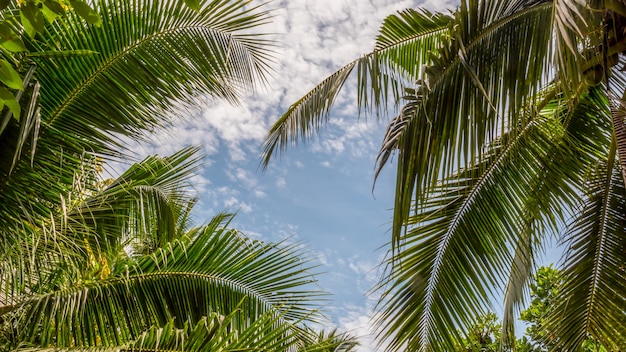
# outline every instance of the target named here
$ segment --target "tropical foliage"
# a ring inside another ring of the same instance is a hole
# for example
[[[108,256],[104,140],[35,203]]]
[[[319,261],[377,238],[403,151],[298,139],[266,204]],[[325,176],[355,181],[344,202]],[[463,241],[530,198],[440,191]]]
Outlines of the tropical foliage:
[[[195,201],[187,184],[199,165],[198,149],[188,148],[168,157],[147,157],[113,180],[101,180],[104,162],[126,158],[125,138],[143,138],[144,132],[173,123],[176,112],[192,110],[208,97],[236,102],[242,93],[265,81],[269,68],[273,43],[250,30],[268,21],[270,13],[243,0],[186,1],[104,0],[90,2],[94,14],[87,16],[81,1],[69,1],[74,10],[50,17],[48,6],[64,5],[64,1],[30,1],[2,6],[3,26],[8,25],[27,50],[0,52],[21,78],[23,85],[3,87],[16,99],[3,105],[0,133],[0,323],[0,349],[32,351],[57,350],[180,350],[191,351],[256,349],[265,350],[350,351],[355,345],[353,338],[335,332],[328,334],[311,330],[305,323],[320,322],[325,293],[317,289],[308,255],[295,244],[272,244],[248,239],[238,231],[228,228],[232,215],[220,214],[203,226],[192,227],[189,214]],[[14,17],[32,3],[40,5],[33,16],[44,21],[29,29],[28,16]]]
[[[521,312],[520,319],[529,324],[526,330],[524,338],[517,343],[522,346],[519,350],[536,352],[555,350],[558,343],[554,340],[559,336],[553,332],[553,327],[547,319],[558,306],[559,295],[564,281],[563,273],[551,265],[540,267],[536,272],[530,285],[530,305]],[[619,350],[616,346],[603,346],[599,341],[592,338],[588,338],[582,344],[581,351],[595,352]]]
[[[504,342],[513,341],[515,316],[521,311],[538,258],[553,237],[564,246],[563,286],[547,323],[555,336],[555,348],[578,351],[589,336],[606,346],[626,346],[625,275],[625,172],[621,164],[626,157],[624,52],[626,48],[626,2],[619,0],[593,1],[564,0],[510,1],[462,0],[459,7],[449,14],[432,13],[425,9],[410,9],[388,17],[382,25],[374,50],[335,72],[290,107],[269,132],[265,146],[264,162],[294,143],[308,138],[328,120],[334,99],[353,70],[357,74],[357,100],[363,111],[384,115],[391,105],[402,106],[389,122],[377,160],[378,171],[395,158],[397,173],[389,271],[378,287],[382,294],[378,324],[381,338],[389,340],[389,350],[437,351],[453,349],[461,340],[458,329],[469,326],[490,309],[494,297],[503,297],[504,316],[501,335]]]
[[[2,59],[0,59],[0,108],[7,106],[15,117],[20,119],[21,111],[19,101],[23,93],[18,92],[25,89],[29,82],[32,72],[20,74],[21,61],[34,55],[42,54],[30,51],[22,38],[23,34],[31,38],[44,32],[46,22],[52,22],[72,11],[90,24],[99,25],[101,20],[96,11],[88,4],[81,0],[33,0],[17,1],[17,5],[10,0],[0,2],[0,47],[2,51]],[[1,125],[0,132],[4,129],[11,116],[5,115]],[[32,118],[33,111],[26,118]]]
[[[496,314],[492,312],[490,312],[480,317],[479,317],[477,321],[469,327],[461,344],[457,345],[455,349],[457,351],[472,352],[476,351],[491,352],[495,352],[500,351],[500,340],[501,324],[498,324],[498,318]],[[507,351],[510,349],[503,348],[502,351]]]
[[[95,346],[115,347],[123,350],[135,348],[185,348],[201,351],[210,349],[232,350],[262,346],[280,350],[294,349],[312,339],[296,323],[321,319],[317,310],[324,293],[307,286],[314,281],[305,255],[297,245],[269,244],[249,240],[238,231],[226,229],[231,216],[219,215],[206,226],[189,229],[185,228],[191,201],[182,191],[181,184],[193,169],[192,150],[186,150],[167,158],[151,157],[132,167],[117,180],[67,207],[59,219],[65,224],[47,231],[63,234],[69,232],[84,239],[85,245],[75,252],[40,250],[32,256],[38,273],[27,276],[21,271],[23,286],[9,284],[18,280],[5,280],[4,291],[10,301],[2,306],[3,327],[2,346],[9,350],[29,348],[59,348],[76,349]],[[54,245],[56,241],[42,237],[37,240]],[[328,345],[333,341],[320,341]]]
[[[541,267],[537,269],[530,284],[530,304],[520,313],[520,320],[527,324],[524,335],[515,341],[515,344],[504,345],[500,337],[501,325],[496,314],[492,312],[483,315],[463,333],[465,337],[462,342],[455,350],[460,351],[516,351],[529,352],[558,351],[555,342],[556,337],[546,319],[556,307],[559,293],[563,283],[563,273],[551,265]],[[580,350],[586,352],[595,352],[619,350],[616,346],[605,348],[596,340],[589,338],[584,341]]]

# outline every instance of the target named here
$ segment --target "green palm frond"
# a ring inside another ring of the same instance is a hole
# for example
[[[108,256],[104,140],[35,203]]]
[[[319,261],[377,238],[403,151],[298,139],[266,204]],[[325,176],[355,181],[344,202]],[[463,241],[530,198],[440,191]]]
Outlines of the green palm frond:
[[[314,329],[306,327],[301,331],[299,345],[297,350],[300,352],[351,352],[355,351],[360,345],[357,338],[347,333],[339,333],[336,329],[329,331],[317,331]]]
[[[151,156],[133,165],[125,172],[102,190],[97,190],[83,201],[79,201],[75,208],[67,211],[64,220],[75,238],[80,239],[80,235],[89,240],[94,248],[106,252],[110,250],[119,251],[122,247],[135,244],[142,244],[154,248],[162,247],[164,244],[180,237],[180,231],[184,229],[182,222],[195,200],[189,192],[189,177],[195,174],[200,164],[197,148],[186,148],[168,157]]]
[[[398,140],[398,158],[396,199],[394,210],[393,236],[399,236],[404,220],[409,216],[411,200],[421,201],[442,174],[446,175],[462,167],[471,167],[471,163],[478,160],[484,146],[513,126],[523,123],[523,108],[532,102],[533,97],[548,79],[550,33],[528,36],[538,25],[544,26],[551,23],[551,4],[540,4],[512,13],[501,13],[490,23],[485,14],[473,13],[475,7],[488,11],[489,3],[480,6],[461,7],[457,14],[457,28],[444,47],[439,50],[433,64],[427,68],[425,78],[416,91],[417,105]],[[518,80],[519,76],[526,76],[526,80]],[[476,17],[483,22],[474,23]]]
[[[200,11],[191,10],[180,1],[163,2],[138,0],[104,1],[93,3],[103,19],[99,27],[88,25],[79,17],[70,15],[49,25],[44,33],[26,43],[36,52],[83,50],[96,53],[88,55],[50,56],[33,56],[29,61],[36,66],[33,82],[42,85],[37,100],[41,111],[34,128],[21,133],[17,122],[10,123],[0,137],[0,144],[10,158],[19,147],[22,155],[35,155],[31,158],[22,158],[15,163],[12,158],[0,161],[0,186],[2,190],[3,220],[24,217],[19,205],[34,197],[42,200],[26,210],[34,216],[49,216],[49,202],[55,203],[59,195],[67,193],[74,173],[80,168],[80,156],[85,152],[118,157],[124,149],[119,142],[120,135],[138,138],[145,131],[169,123],[178,112],[197,107],[204,96],[235,101],[243,92],[264,82],[270,69],[273,43],[261,35],[252,33],[251,29],[268,21],[270,13],[243,0],[203,2]]]
[[[287,322],[273,310],[269,310],[250,323],[248,327],[241,329],[237,321],[248,319],[245,313],[238,309],[225,316],[220,314],[214,313],[207,318],[203,316],[192,330],[187,322],[182,330],[176,328],[172,321],[163,328],[152,329],[133,342],[130,350],[145,349],[169,351],[253,351],[258,350],[295,351],[295,347],[300,340],[297,331],[291,323]],[[245,301],[240,303],[244,305]]]
[[[309,139],[328,120],[333,103],[352,71],[357,68],[358,101],[362,110],[384,109],[390,93],[394,97],[399,97],[404,88],[420,77],[420,66],[430,61],[430,52],[435,50],[448,30],[451,21],[450,17],[425,11],[407,10],[388,17],[383,24],[374,51],[361,57],[336,71],[294,104],[277,120],[268,133],[263,148],[263,166],[267,167],[272,156],[287,149],[288,145]]]
[[[18,239],[5,238],[6,243],[0,265],[2,276],[1,292],[6,297],[2,300],[3,306],[12,306],[21,295],[46,292],[52,287],[62,287],[91,275],[99,275],[117,260],[132,254],[149,253],[184,234],[184,220],[194,202],[188,191],[187,179],[198,166],[197,148],[187,148],[169,157],[148,157],[142,162],[134,165],[119,178],[103,189],[99,189],[93,165],[85,164],[86,175],[77,175],[72,192],[58,199],[60,203],[50,218],[38,222],[18,224],[5,233],[15,235]]]
[[[196,351],[200,352],[209,351],[266,351],[270,350],[295,351],[295,347],[300,340],[292,324],[282,321],[280,315],[271,310],[264,313],[243,330],[239,330],[232,322],[247,318],[240,309],[235,309],[232,313],[225,315],[214,313],[200,319],[195,325],[190,325],[187,321],[182,328],[177,326],[173,320],[160,327],[154,326],[144,332],[135,340],[116,346],[68,348],[20,348],[15,351],[26,352],[65,351],[121,352],[126,351]]]
[[[134,340],[149,326],[161,326],[172,319],[180,329],[185,322],[194,325],[203,317],[215,313],[227,315],[237,309],[243,310],[243,318],[230,322],[242,331],[266,312],[273,309],[281,316],[281,320],[297,323],[304,319],[314,321],[324,293],[309,287],[315,281],[298,245],[279,245],[247,240],[236,231],[224,228],[231,217],[221,214],[205,227],[191,232],[183,239],[169,243],[152,254],[138,258],[136,264],[128,263],[112,267],[109,278],[77,282],[70,287],[28,297],[19,305],[25,312],[17,323],[21,341],[38,344],[43,347],[93,346],[123,343]]]
[[[592,109],[607,101],[597,90],[580,98],[578,109],[571,109],[569,102],[558,96],[549,101],[539,114],[529,119],[525,126],[494,141],[480,164],[443,179],[430,193],[418,212],[409,218],[408,231],[399,238],[395,254],[390,258],[391,270],[381,285],[384,297],[381,301],[382,318],[378,321],[383,337],[392,339],[391,349],[408,348],[412,350],[451,350],[459,337],[451,333],[461,326],[468,326],[475,317],[489,309],[493,297],[502,294],[501,289],[507,287],[505,305],[511,314],[519,313],[524,290],[534,267],[536,253],[540,253],[546,234],[558,232],[558,226],[564,223],[571,208],[577,203],[584,170],[594,163],[601,149],[578,149],[581,144],[601,141],[599,133],[609,120],[607,113]],[[598,120],[596,128],[581,129],[580,125],[593,123]],[[504,328],[510,330],[514,318],[510,318]]]
[[[559,300],[559,305],[551,312],[550,323],[555,332],[552,344],[566,350],[575,350],[580,348],[586,337],[593,337],[605,346],[626,346],[626,337],[621,328],[626,317],[623,307],[626,300],[626,291],[623,284],[626,280],[626,273],[623,263],[624,249],[626,245],[625,235],[626,223],[624,216],[626,209],[626,191],[622,179],[622,171],[616,156],[616,144],[613,144],[605,160],[599,163],[590,173],[586,184],[587,200],[566,236],[565,241],[568,248],[565,258],[564,282]]]
[[[541,178],[537,179],[534,194],[526,200],[526,214],[523,215],[522,230],[518,235],[514,247],[514,255],[510,270],[510,274],[504,295],[502,325],[503,330],[501,337],[504,345],[510,345],[515,339],[514,326],[527,294],[527,289],[537,264],[537,258],[543,254],[547,236],[565,225],[568,215],[577,205],[580,200],[572,194],[582,194],[582,186],[588,168],[596,163],[598,158],[606,153],[610,137],[605,132],[609,126],[608,112],[605,108],[608,103],[607,99],[599,89],[591,89],[588,93],[567,102],[558,97],[547,103],[542,113],[552,115],[559,119],[565,128],[566,134],[563,140],[566,144],[565,149],[556,149],[552,151],[552,157],[547,159],[561,166],[566,164],[570,172],[558,174],[546,172]],[[549,181],[555,177],[562,178],[571,187],[569,196],[560,193],[567,188]],[[551,210],[542,214],[535,212],[539,208],[547,208]]]

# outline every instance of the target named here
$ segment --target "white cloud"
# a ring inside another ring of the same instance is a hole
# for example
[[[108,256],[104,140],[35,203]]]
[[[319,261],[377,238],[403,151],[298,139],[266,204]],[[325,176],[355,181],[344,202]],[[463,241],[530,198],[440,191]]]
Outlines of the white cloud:
[[[258,181],[251,171],[238,167],[239,168],[231,169],[227,170],[226,173],[230,180],[239,185],[247,189],[253,189],[258,185]]]
[[[320,263],[325,267],[332,267],[332,265],[329,261],[328,258],[325,253],[321,252],[317,252],[318,256],[317,256]]]
[[[280,0],[269,5],[274,11],[275,18],[261,29],[267,33],[276,33],[275,39],[281,44],[276,51],[275,71],[268,88],[255,94],[243,97],[241,106],[233,106],[229,103],[207,99],[202,113],[180,109],[181,116],[200,115],[183,121],[179,121],[165,130],[159,130],[149,138],[151,143],[143,143],[134,148],[140,156],[155,154],[168,155],[188,145],[202,145],[204,154],[214,155],[226,147],[233,162],[242,161],[258,157],[258,149],[268,128],[288,107],[331,73],[363,54],[372,50],[377,32],[383,19],[396,11],[422,4],[428,9],[441,11],[451,7],[457,1],[373,0],[356,4],[353,0]],[[354,84],[348,84],[343,88],[346,92],[337,99],[335,115],[330,123],[340,131],[335,135],[324,135],[323,150],[329,153],[341,153],[347,150],[357,156],[364,155],[364,150],[371,152],[372,146],[362,142],[376,125],[357,122]],[[336,115],[348,115],[347,120],[339,119]],[[252,154],[250,148],[256,150]]]
[[[376,349],[378,341],[375,340],[372,324],[372,312],[369,308],[354,306],[350,306],[339,320],[339,327],[340,331],[345,331],[358,338],[360,343],[359,352],[373,352],[378,350]]]
[[[259,198],[264,198],[268,195],[265,192],[260,189],[255,189],[253,192],[254,197]]]
[[[348,262],[348,267],[358,275],[359,281],[363,280],[365,285],[365,289],[372,287],[374,283],[376,283],[379,277],[378,268],[380,262],[376,261],[368,260],[361,260],[357,257],[352,257]]]
[[[276,187],[281,189],[286,187],[286,180],[282,177],[277,177],[276,180]]]
[[[231,211],[236,211],[245,213],[249,213],[253,210],[251,206],[248,203],[240,201],[239,199],[234,196],[230,196],[230,197],[224,199],[223,202],[223,206]]]

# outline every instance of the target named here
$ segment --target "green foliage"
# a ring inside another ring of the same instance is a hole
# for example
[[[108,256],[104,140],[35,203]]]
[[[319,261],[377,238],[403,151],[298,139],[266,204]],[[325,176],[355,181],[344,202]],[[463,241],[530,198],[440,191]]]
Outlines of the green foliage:
[[[520,313],[520,320],[528,324],[524,335],[515,341],[515,349],[501,339],[502,326],[498,320],[498,316],[492,312],[479,316],[477,321],[463,332],[464,338],[461,344],[456,347],[456,351],[514,351],[528,352],[559,351],[554,340],[556,336],[547,319],[556,307],[564,280],[563,272],[551,266],[541,266],[534,274],[530,286],[530,304]],[[609,351],[596,340],[589,338],[582,344],[581,351],[588,352]]]
[[[175,123],[173,108],[197,108],[201,94],[236,102],[241,94],[266,80],[272,43],[249,30],[267,21],[270,13],[243,0],[185,1],[114,0],[26,0],[17,2],[0,1],[0,108],[0,286],[0,351],[164,350],[171,351],[243,350],[304,351],[353,350],[357,344],[351,335],[313,331],[305,324],[322,322],[320,307],[325,303],[326,293],[317,288],[310,256],[294,243],[273,244],[250,239],[229,225],[233,215],[219,214],[203,226],[192,227],[189,214],[195,202],[189,188],[189,179],[199,167],[198,148],[187,148],[167,157],[151,156],[133,165],[116,179],[100,180],[105,161],[128,158],[123,139],[143,137],[145,131]]]
[[[526,334],[532,342],[533,348],[538,351],[551,350],[554,348],[554,343],[550,340],[555,337],[549,330],[546,318],[555,307],[555,304],[558,297],[559,291],[563,283],[562,273],[551,266],[539,268],[535,274],[533,282],[530,284],[531,294],[531,302],[529,307],[521,312],[520,319],[530,324],[526,331]]]
[[[457,346],[454,350],[459,351],[473,352],[476,351],[495,352],[499,351],[501,326],[498,322],[498,318],[496,314],[492,312],[487,313],[487,314],[480,316],[476,322],[468,328],[465,334],[465,337],[461,345]]]
[[[461,342],[459,327],[468,327],[493,304],[492,298],[504,292],[502,341],[513,344],[516,315],[521,311],[538,255],[555,239],[566,247],[562,288],[542,327],[549,329],[555,350],[580,350],[589,337],[606,346],[626,346],[624,301],[626,297],[626,272],[624,268],[626,241],[626,170],[622,166],[626,157],[626,75],[622,69],[626,60],[626,11],[622,0],[611,0],[589,4],[583,1],[463,0],[451,15],[431,13],[425,9],[409,10],[391,15],[383,23],[373,51],[339,69],[291,106],[270,129],[264,147],[264,164],[294,143],[308,138],[330,119],[333,101],[355,67],[357,100],[362,112],[383,115],[393,106],[403,105],[389,122],[376,162],[377,172],[394,160],[396,185],[387,274],[377,287],[381,293],[377,325],[390,350],[434,351],[451,350]]]
[[[11,89],[12,99],[6,93],[2,100],[18,100],[19,92],[29,88],[23,84],[24,78],[31,63],[29,59],[32,54],[36,54],[37,50],[30,46],[25,45],[25,37],[34,38],[38,35],[45,35],[46,25],[51,23],[71,12],[75,12],[91,25],[99,25],[101,21],[99,15],[92,7],[82,0],[18,0],[17,2],[11,1],[4,1],[0,6],[0,52],[4,59],[0,59],[0,83],[5,87]],[[20,119],[20,112],[16,109],[10,109],[16,119]]]
[[[530,285],[531,295],[531,301],[529,306],[521,312],[520,320],[527,322],[529,324],[525,333],[525,339],[519,342],[525,347],[521,351],[531,351],[535,352],[548,351],[558,351],[558,341],[555,341],[558,337],[548,319],[557,308],[564,282],[564,275],[562,271],[555,268],[551,265],[547,267],[540,267],[533,276],[533,280]],[[589,352],[600,351],[607,351],[598,340],[590,338],[586,338],[581,347],[581,351]]]

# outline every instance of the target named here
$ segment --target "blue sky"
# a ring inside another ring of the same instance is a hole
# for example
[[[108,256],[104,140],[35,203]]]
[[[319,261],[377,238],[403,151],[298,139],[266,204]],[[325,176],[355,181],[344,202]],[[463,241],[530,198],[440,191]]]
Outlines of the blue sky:
[[[275,159],[264,174],[259,168],[261,144],[268,128],[290,105],[334,71],[372,49],[376,33],[382,21],[387,15],[409,7],[423,6],[432,11],[445,11],[455,1],[375,0],[364,1],[344,0],[281,0],[270,3],[269,7],[275,9],[275,18],[262,31],[275,34],[281,46],[277,51],[274,75],[269,86],[243,99],[244,103],[236,107],[207,99],[205,107],[197,112],[180,111],[184,120],[150,138],[154,143],[136,145],[138,157],[153,154],[168,155],[188,145],[200,145],[206,157],[203,169],[193,180],[199,199],[195,214],[199,224],[224,210],[239,212],[232,225],[251,237],[269,241],[298,241],[310,249],[324,274],[319,275],[320,285],[333,294],[328,310],[333,325],[363,336],[361,351],[374,351],[372,338],[367,336],[369,323],[376,297],[368,293],[378,278],[378,267],[386,252],[389,233],[394,185],[393,165],[383,172],[372,192],[375,154],[386,126],[373,120],[357,121],[355,85],[348,85],[339,99],[330,123],[319,137]]]

